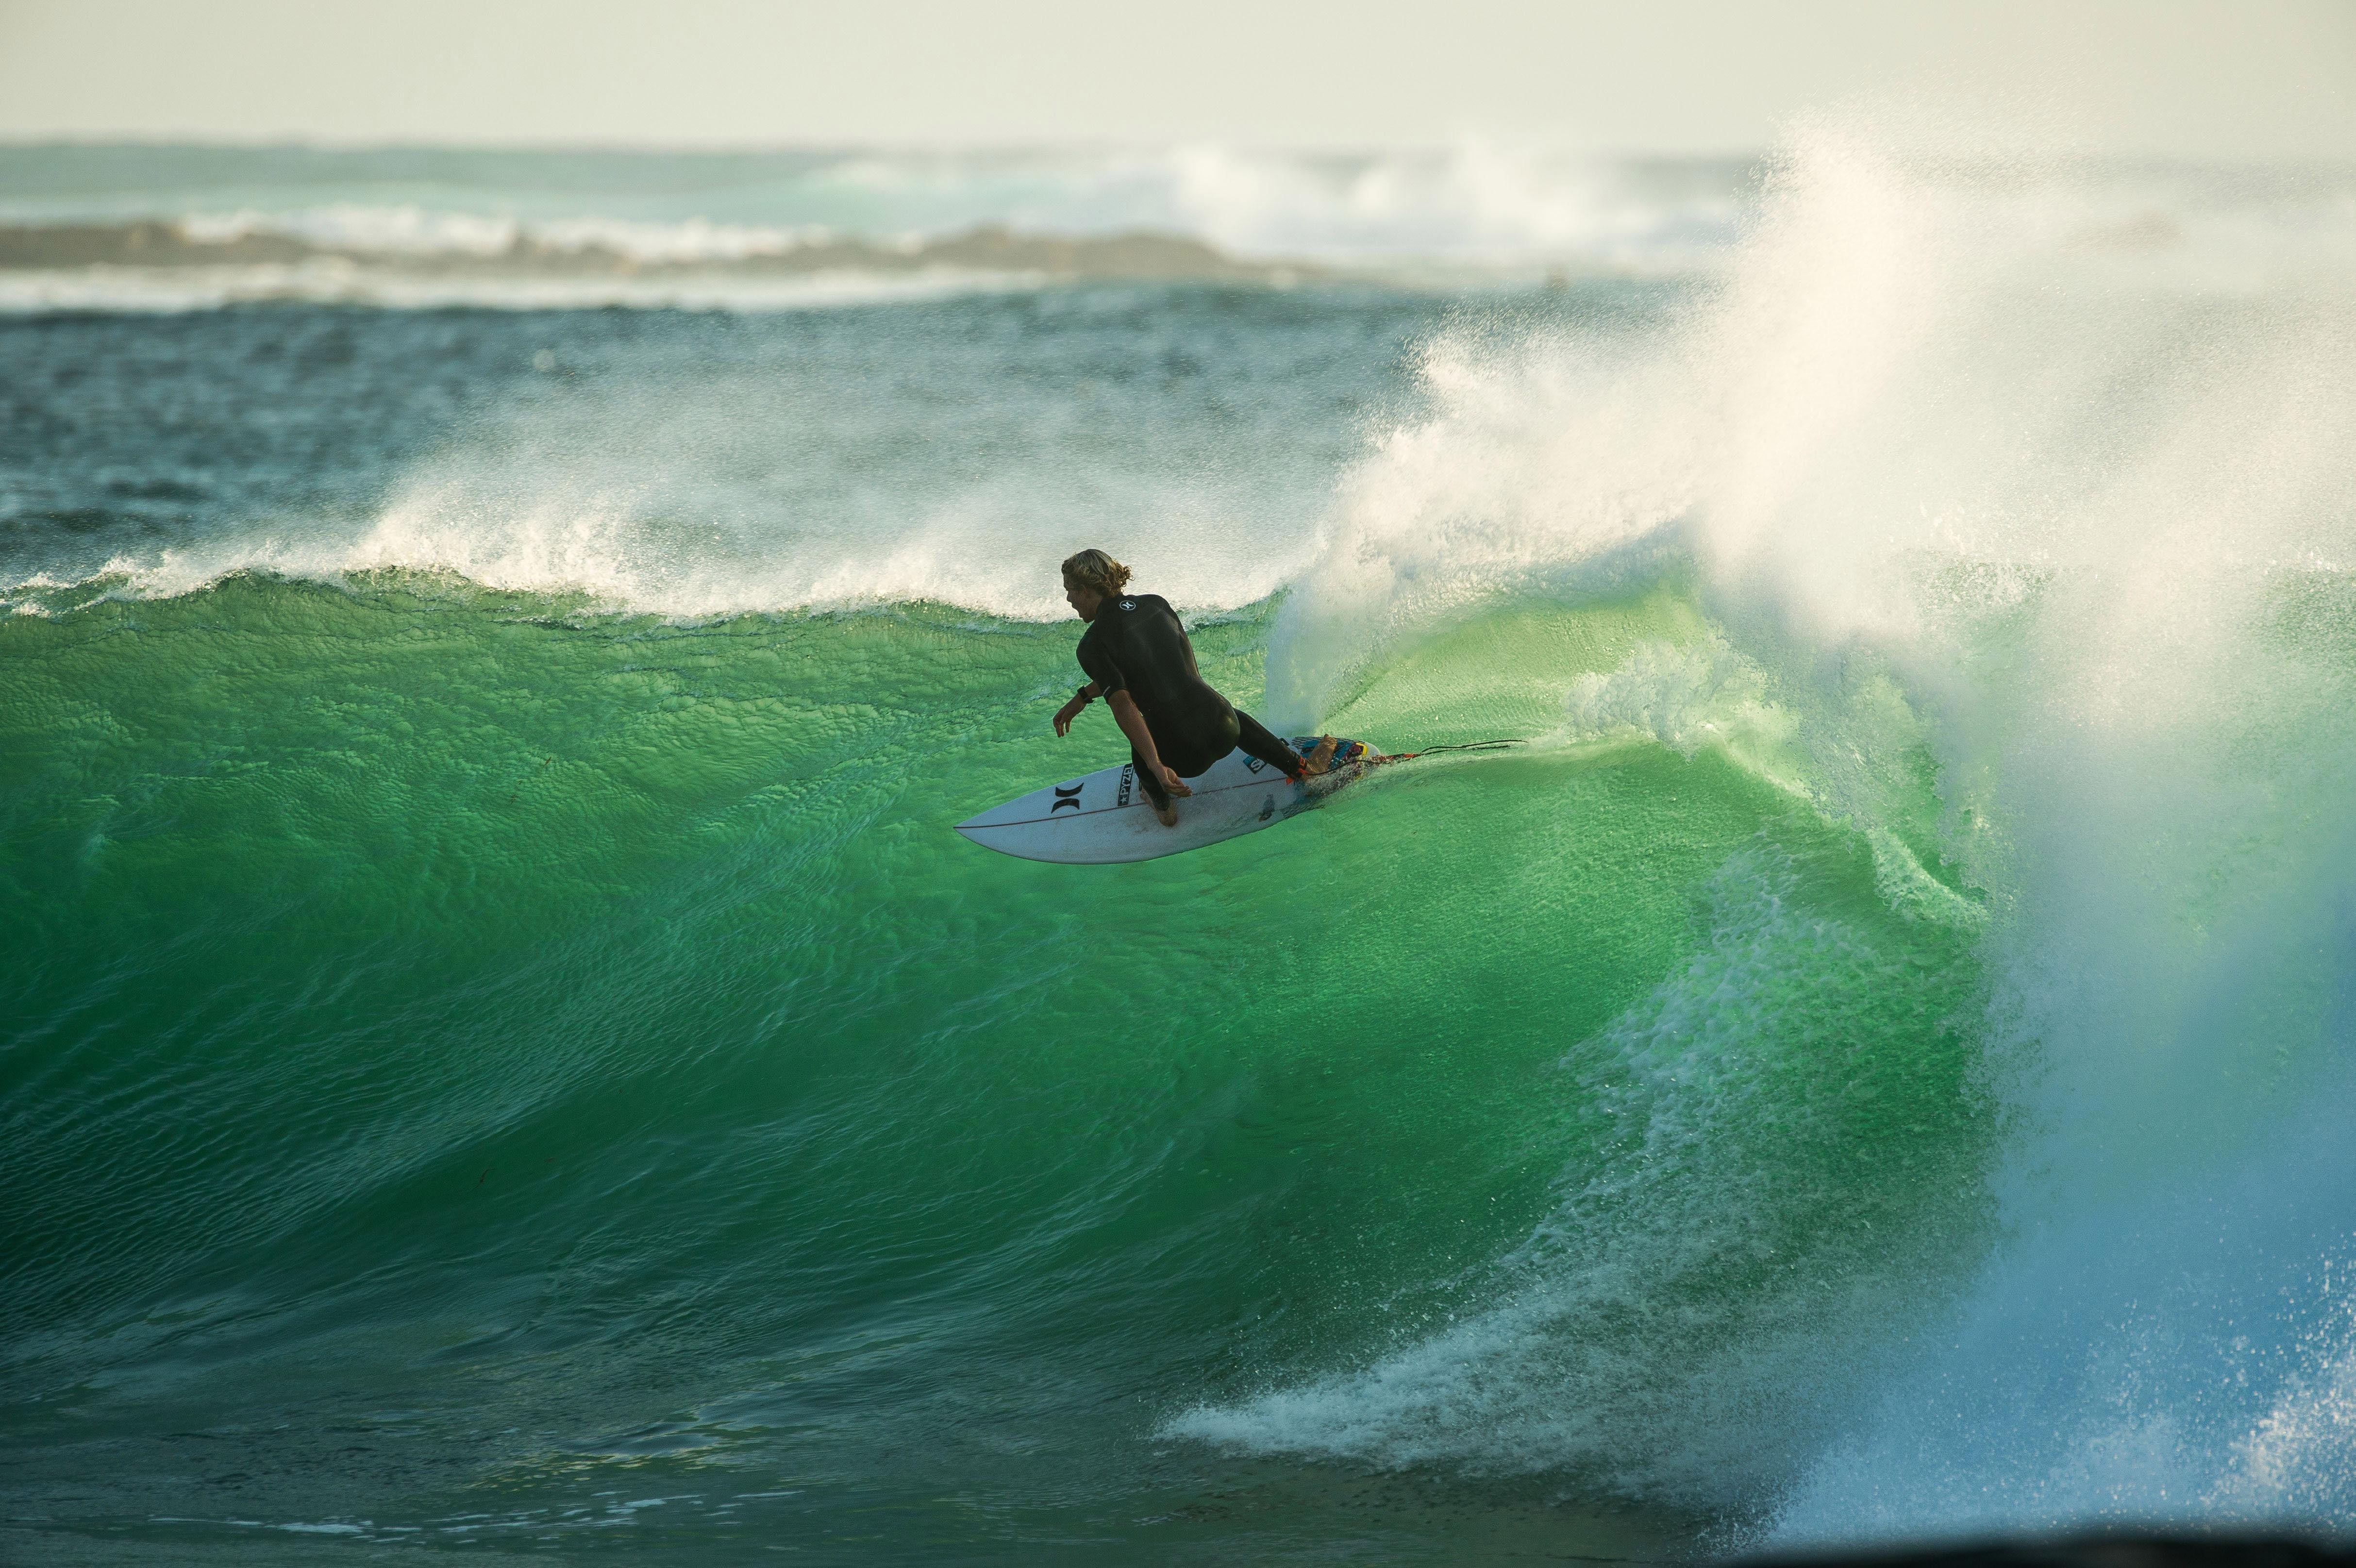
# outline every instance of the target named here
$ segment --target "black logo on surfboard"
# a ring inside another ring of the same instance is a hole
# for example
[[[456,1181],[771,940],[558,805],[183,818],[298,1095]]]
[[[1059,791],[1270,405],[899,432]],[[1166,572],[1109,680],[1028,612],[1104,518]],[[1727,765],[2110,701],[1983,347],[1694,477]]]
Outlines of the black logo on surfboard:
[[[1067,806],[1076,810],[1080,809],[1080,796],[1085,785],[1084,781],[1068,786],[1056,786],[1055,791],[1055,798],[1050,809],[1050,814]]]

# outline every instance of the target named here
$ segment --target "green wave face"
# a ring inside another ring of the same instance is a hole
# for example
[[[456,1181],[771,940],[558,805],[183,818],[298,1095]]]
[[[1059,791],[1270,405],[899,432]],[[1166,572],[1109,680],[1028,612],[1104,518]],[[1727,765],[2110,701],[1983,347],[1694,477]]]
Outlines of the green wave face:
[[[685,1544],[723,1555],[772,1541],[880,1560],[1279,1553],[1348,1536],[1406,1557],[1489,1546],[1653,1556],[1762,1505],[1787,1477],[1728,1414],[1833,1317],[1861,1330],[1783,1425],[1804,1438],[1979,1243],[1993,1125],[1971,1063],[1983,988],[1966,930],[1893,909],[1871,845],[1728,749],[1621,741],[1408,765],[1271,831],[1160,863],[1064,869],[987,854],[949,831],[970,812],[1119,753],[1101,709],[1054,739],[1076,630],[932,608],[683,624],[594,617],[427,580],[385,576],[344,591],[264,577],[0,624],[0,945],[7,949],[5,1184],[11,1512],[80,1488],[76,1529],[175,1551],[315,1551],[314,1526],[395,1541]],[[1601,603],[1518,602],[1386,656],[1330,723],[1390,750],[1545,729],[1580,677],[1706,637],[1702,613],[1671,580]],[[1205,675],[1248,709],[1259,688],[1265,607],[1197,628]]]

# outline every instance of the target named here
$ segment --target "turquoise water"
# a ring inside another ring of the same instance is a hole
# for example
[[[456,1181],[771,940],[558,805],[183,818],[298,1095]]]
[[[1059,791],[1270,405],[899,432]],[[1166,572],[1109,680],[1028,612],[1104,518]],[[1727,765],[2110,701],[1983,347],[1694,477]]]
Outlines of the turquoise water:
[[[1964,1033],[1938,1023],[1977,983],[1967,951],[1889,918],[1856,843],[1726,762],[1646,751],[1430,765],[1276,831],[1173,862],[1114,870],[1043,868],[973,850],[948,824],[1108,743],[1051,737],[1070,635],[932,609],[703,624],[568,624],[511,599],[382,581],[351,590],[236,578],[198,594],[7,625],[13,992],[11,1175],[22,1323],[16,1511],[73,1477],[120,1476],[80,1527],[202,1541],[229,1515],[511,1541],[597,1539],[619,1494],[666,1499],[631,1528],[653,1538],[1005,1554],[1113,1541],[1184,1554],[1210,1502],[1241,1488],[1232,1527],[1269,1546],[1323,1539],[1333,1508],[1162,1432],[1173,1414],[1414,1339],[1528,1265],[1500,1262],[1577,1180],[1612,1180],[1643,1135],[1612,1024],[1669,977],[1737,952],[1822,956],[1739,1073],[1762,1123],[1729,1133],[1783,1191],[1743,1216],[1739,1253],[1662,1283],[1705,1314],[1742,1316],[1881,1223],[1974,1224],[1944,1200],[1987,1155]],[[1363,1526],[1397,1550],[1444,1539],[1428,1511],[1495,1502],[1481,1488],[1375,1506]],[[1558,679],[1672,609],[1563,615]],[[1246,617],[1204,630],[1205,672],[1248,697],[1262,627]],[[1484,662],[1440,649],[1398,670],[1402,692]],[[1378,681],[1341,721],[1381,735],[1402,703]]]
[[[1072,286],[775,312],[402,310],[299,303],[177,313],[26,311],[0,321],[0,1505],[12,1561],[321,1561],[425,1551],[861,1562],[1671,1560],[1744,1545],[2150,1521],[2349,1529],[2351,1318],[2345,1293],[2356,867],[2349,276],[2300,229],[2264,256],[2057,245],[2047,214],[2084,191],[1926,174],[1840,139],[1801,143],[1713,271],[1467,297],[1360,282],[1285,290]],[[991,856],[949,831],[972,811],[1121,754],[1100,709],[1060,741],[1047,721],[1077,678],[1052,564],[1081,543],[1109,547],[1187,611],[1207,677],[1253,712],[1400,749],[1510,735],[1523,749],[1408,763],[1269,831],[1157,863],[1066,869]]]

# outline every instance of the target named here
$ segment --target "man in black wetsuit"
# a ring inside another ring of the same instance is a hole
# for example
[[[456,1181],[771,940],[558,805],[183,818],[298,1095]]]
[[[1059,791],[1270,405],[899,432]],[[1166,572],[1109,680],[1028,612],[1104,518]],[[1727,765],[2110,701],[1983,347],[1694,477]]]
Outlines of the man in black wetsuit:
[[[1130,570],[1099,549],[1087,549],[1062,563],[1066,601],[1089,626],[1077,647],[1078,663],[1090,678],[1054,717],[1055,731],[1061,737],[1091,699],[1102,695],[1131,743],[1136,776],[1165,827],[1177,823],[1173,797],[1192,794],[1183,778],[1198,775],[1238,746],[1296,780],[1323,772],[1334,746],[1329,737],[1306,759],[1203,681],[1183,625],[1165,600],[1156,595],[1126,593]]]

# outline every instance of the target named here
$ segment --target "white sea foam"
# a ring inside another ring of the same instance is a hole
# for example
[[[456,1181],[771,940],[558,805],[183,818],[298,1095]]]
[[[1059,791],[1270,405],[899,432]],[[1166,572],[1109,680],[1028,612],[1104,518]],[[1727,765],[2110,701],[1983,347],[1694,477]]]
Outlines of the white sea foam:
[[[1695,644],[1648,643],[1639,647],[1616,670],[1586,674],[1574,681],[1566,698],[1569,732],[1575,738],[1633,731],[1689,757],[1707,746],[1745,752],[1765,772],[1768,759],[1792,735],[1796,720],[1769,699],[1763,673],[1716,635]]]
[[[699,217],[675,221],[589,215],[528,222],[510,214],[430,208],[420,205],[340,202],[272,211],[249,206],[231,212],[187,212],[175,219],[182,233],[194,241],[222,243],[262,234],[296,238],[323,249],[395,257],[498,257],[525,240],[565,252],[599,248],[646,264],[731,261],[783,254],[830,236],[823,228],[720,222]]]
[[[272,302],[352,304],[417,310],[464,307],[521,311],[634,308],[756,314],[832,308],[1038,288],[1047,281],[1042,275],[937,268],[901,273],[825,272],[777,277],[706,276],[442,276],[360,266],[340,257],[317,257],[298,263],[140,269],[112,267],[0,272],[0,313],[35,315],[66,311],[171,314]]]
[[[48,613],[104,595],[156,598],[196,592],[232,573],[256,571],[342,585],[376,571],[453,576],[488,588],[563,600],[588,611],[695,619],[931,602],[1016,619],[1068,618],[1052,567],[1081,539],[1105,540],[1159,592],[1190,613],[1227,611],[1264,600],[1303,566],[1315,544],[1306,517],[1270,517],[1245,477],[1149,470],[1068,472],[1071,456],[1049,442],[1000,472],[914,470],[887,496],[856,454],[880,435],[856,403],[815,411],[786,388],[656,381],[601,397],[514,408],[418,463],[401,489],[371,517],[348,525],[317,518],[228,531],[199,544],[117,554],[88,572],[40,572],[0,590],[0,609]],[[882,436],[902,429],[887,412]]]
[[[1167,202],[1182,228],[1239,253],[1295,255],[1333,260],[1431,258],[1495,264],[1567,261],[1649,271],[1705,266],[1732,240],[1743,208],[1740,185],[1725,172],[1691,170],[1683,180],[1652,168],[1472,138],[1442,151],[1350,161],[1286,158],[1211,144],[1180,147],[1166,156]]]
[[[180,215],[176,223],[186,238],[200,243],[222,244],[264,233],[299,239],[325,248],[342,248],[401,255],[492,255],[507,251],[521,235],[521,226],[511,217],[426,209],[413,204],[383,206],[344,201],[321,207],[267,212],[251,206],[232,212],[196,212]]]

